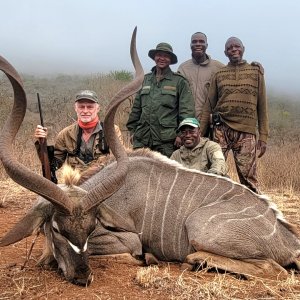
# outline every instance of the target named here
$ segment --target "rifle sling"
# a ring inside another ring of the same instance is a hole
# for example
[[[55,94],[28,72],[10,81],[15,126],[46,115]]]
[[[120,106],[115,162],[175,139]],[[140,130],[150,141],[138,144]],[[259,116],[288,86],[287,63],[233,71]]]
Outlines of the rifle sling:
[[[99,142],[98,147],[102,154],[108,154],[109,152],[109,148],[106,141],[104,137],[104,131],[102,130],[100,130],[98,134],[99,134]],[[75,156],[79,157],[80,153],[80,149],[82,140],[82,133],[83,131],[81,127],[80,126],[77,134],[76,147],[76,148],[74,152],[73,151],[73,155],[69,153],[70,156]],[[103,127],[103,122],[100,122],[102,129]]]

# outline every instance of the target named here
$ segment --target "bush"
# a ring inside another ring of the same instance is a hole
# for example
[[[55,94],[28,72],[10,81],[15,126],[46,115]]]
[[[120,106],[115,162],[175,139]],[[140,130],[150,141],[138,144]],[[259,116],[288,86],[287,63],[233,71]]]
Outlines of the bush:
[[[28,100],[28,110],[24,121],[17,136],[14,146],[14,151],[20,162],[36,172],[40,172],[40,164],[33,146],[33,130],[39,122],[39,117],[37,107],[36,92],[40,93],[44,115],[44,121],[49,130],[48,144],[52,144],[57,133],[76,119],[76,115],[73,108],[74,103],[73,96],[79,89],[90,89],[95,91],[98,95],[101,107],[100,118],[104,117],[106,106],[112,98],[133,76],[130,72],[122,70],[120,71],[112,71],[108,74],[95,74],[88,76],[73,76],[60,74],[56,77],[42,78],[26,75],[23,78]],[[300,124],[299,120],[300,108],[296,100],[280,96],[269,95],[269,110],[271,134],[267,152],[258,162],[258,177],[262,191],[275,189],[282,191],[286,189],[300,190],[300,181],[299,177],[300,163]],[[12,89],[8,80],[3,75],[0,79],[0,126],[2,127],[12,106]],[[134,97],[132,96],[120,106],[116,116],[116,123],[121,129],[126,146],[130,146],[128,133],[125,125],[132,106]],[[238,180],[232,159],[229,157],[230,175],[234,180]],[[6,174],[1,166],[0,171],[0,179],[6,179]]]

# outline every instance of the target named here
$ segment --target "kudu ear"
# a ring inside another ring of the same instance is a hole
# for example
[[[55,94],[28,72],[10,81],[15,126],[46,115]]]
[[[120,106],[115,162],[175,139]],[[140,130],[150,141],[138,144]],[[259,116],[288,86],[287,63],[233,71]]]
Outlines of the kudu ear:
[[[30,209],[26,215],[0,240],[0,247],[9,246],[7,245],[13,244],[31,235],[45,223],[50,218],[53,213],[53,205],[46,200],[42,199]]]

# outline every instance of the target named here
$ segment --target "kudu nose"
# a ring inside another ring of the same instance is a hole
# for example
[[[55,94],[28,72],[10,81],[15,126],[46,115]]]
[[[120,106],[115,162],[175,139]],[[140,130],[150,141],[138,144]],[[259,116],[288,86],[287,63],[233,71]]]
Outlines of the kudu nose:
[[[75,276],[72,282],[74,284],[81,286],[88,286],[92,283],[93,279],[93,273],[91,272],[86,276]]]
[[[73,283],[77,285],[84,286],[89,286],[90,284],[93,280],[93,274],[89,267],[81,267],[77,269],[76,270],[75,275],[72,282]]]

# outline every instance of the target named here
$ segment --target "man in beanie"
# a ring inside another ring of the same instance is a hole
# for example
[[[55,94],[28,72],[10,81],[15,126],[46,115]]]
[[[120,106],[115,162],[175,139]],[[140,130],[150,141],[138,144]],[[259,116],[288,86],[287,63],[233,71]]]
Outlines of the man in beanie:
[[[192,58],[184,62],[179,66],[178,71],[180,73],[186,77],[190,83],[194,98],[195,104],[195,114],[197,119],[201,122],[203,106],[206,100],[209,88],[210,82],[213,76],[220,68],[225,66],[221,62],[212,59],[206,52],[208,46],[207,39],[206,35],[201,32],[195,32],[191,37],[191,41],[190,45]]]
[[[180,163],[184,166],[190,169],[195,169],[200,171],[214,174],[223,176],[227,176],[228,169],[221,147],[216,143],[200,136],[200,124],[196,118],[185,118],[179,125],[178,130],[180,133],[183,144],[179,149],[174,152],[170,158]]]
[[[105,156],[109,153],[109,149],[104,137],[103,124],[99,119],[98,114],[100,110],[99,101],[95,92],[90,90],[81,90],[75,96],[75,102],[74,106],[78,121],[59,132],[56,138],[54,148],[54,156],[50,163],[53,169],[59,169],[65,161],[73,167],[82,171],[96,161],[101,157]],[[34,135],[34,137],[39,140],[36,143],[37,147],[40,139],[47,137],[47,128],[40,125],[37,125]],[[122,142],[122,136],[118,126],[114,125],[118,136]]]
[[[257,177],[257,160],[256,156],[258,152],[258,158],[263,156],[266,150],[266,144],[269,132],[268,114],[264,72],[260,64],[249,64],[243,58],[245,48],[241,40],[235,37],[231,37],[226,41],[224,54],[228,57],[229,61],[228,65],[218,71],[212,80],[208,96],[208,100],[203,111],[202,135],[209,125],[210,104],[213,110],[214,130],[214,140],[219,143],[226,159],[230,150],[232,150],[240,182],[245,185],[253,191],[259,193]],[[258,136],[255,135],[258,128]]]
[[[176,132],[177,127],[182,120],[187,117],[194,117],[194,100],[187,80],[181,75],[172,71],[169,65],[177,63],[177,57],[173,52],[172,46],[167,43],[159,43],[156,48],[149,51],[148,56],[155,61],[156,66],[152,68],[151,72],[145,75],[143,84],[141,89],[137,94],[127,123],[127,127],[131,135],[134,149],[146,147],[159,152],[168,157],[181,145],[181,141]]]

